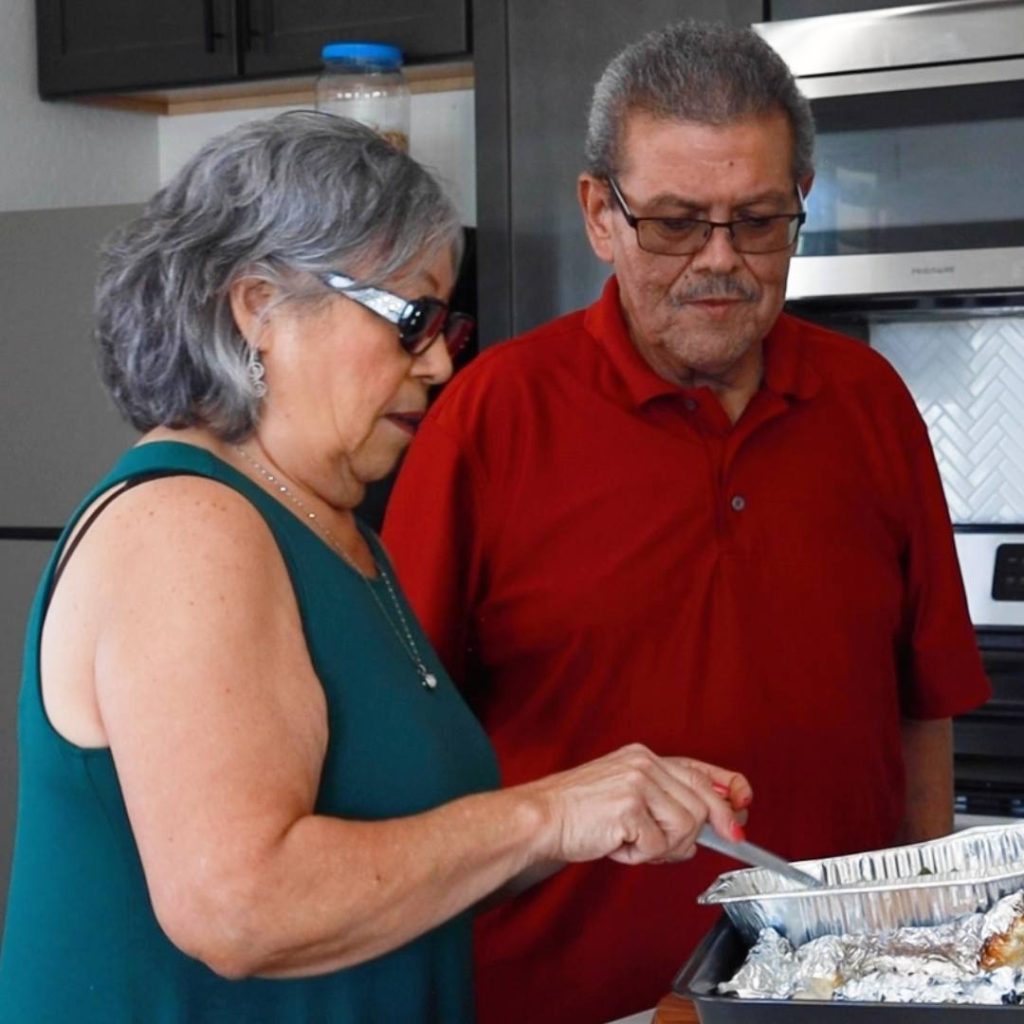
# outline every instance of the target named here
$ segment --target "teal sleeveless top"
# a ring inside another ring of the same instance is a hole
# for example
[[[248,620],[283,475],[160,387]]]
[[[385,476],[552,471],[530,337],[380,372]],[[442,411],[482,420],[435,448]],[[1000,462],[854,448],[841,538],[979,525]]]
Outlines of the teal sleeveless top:
[[[61,737],[48,722],[41,700],[39,657],[41,630],[54,571],[71,526],[58,542],[35,599],[28,626],[19,711],[20,772],[18,818],[5,934],[0,959],[0,1020],[5,1024],[234,1024],[400,1024],[472,1022],[471,923],[468,912],[371,962],[308,979],[227,981],[176,949],[156,922],[109,748],[79,748]],[[367,821],[414,814],[470,793],[498,787],[497,763],[487,738],[448,678],[407,604],[402,607],[427,666],[440,682],[435,690],[425,690],[407,653],[360,579],[314,532],[248,478],[204,450],[181,443],[159,441],[129,450],[76,511],[72,525],[98,496],[118,483],[149,475],[190,474],[214,479],[241,493],[257,508],[275,537],[292,581],[311,657],[327,699],[329,738],[315,812]],[[361,526],[382,567],[386,558],[374,532]],[[379,588],[378,596],[387,608],[388,592]]]

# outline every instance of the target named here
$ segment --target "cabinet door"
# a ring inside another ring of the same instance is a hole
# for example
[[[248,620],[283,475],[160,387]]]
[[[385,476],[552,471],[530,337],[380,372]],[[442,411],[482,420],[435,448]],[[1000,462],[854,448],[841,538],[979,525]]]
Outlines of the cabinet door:
[[[468,0],[376,0],[372,3],[342,3],[337,0],[238,0],[241,28],[243,73],[248,77],[313,72],[321,67],[320,52],[324,44],[336,41],[369,41],[390,43],[402,49],[407,63],[468,53],[469,46]]]
[[[235,0],[181,0],[175,3],[152,3],[135,0],[37,0],[38,89],[44,99],[81,93],[134,88],[148,88],[222,81],[237,76]]]

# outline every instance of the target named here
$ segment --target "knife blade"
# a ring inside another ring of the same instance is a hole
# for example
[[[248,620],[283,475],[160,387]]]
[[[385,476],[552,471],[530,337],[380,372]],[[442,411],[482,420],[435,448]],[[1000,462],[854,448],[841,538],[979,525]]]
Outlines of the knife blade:
[[[749,841],[730,841],[721,837],[710,824],[705,824],[698,834],[696,842],[700,845],[718,852],[746,864],[767,869],[809,888],[822,888],[826,885],[822,880],[795,866],[781,857]]]

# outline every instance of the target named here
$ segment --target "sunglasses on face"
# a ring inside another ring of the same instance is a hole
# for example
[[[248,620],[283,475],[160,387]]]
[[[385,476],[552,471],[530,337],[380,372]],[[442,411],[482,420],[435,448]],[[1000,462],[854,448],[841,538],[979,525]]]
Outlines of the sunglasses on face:
[[[428,296],[410,300],[379,288],[359,285],[356,280],[339,273],[327,273],[320,278],[327,287],[343,295],[396,326],[399,333],[399,342],[404,351],[413,356],[423,354],[442,333],[448,353],[453,359],[464,347],[472,335],[476,321],[467,314],[451,311],[446,303],[440,299]]]

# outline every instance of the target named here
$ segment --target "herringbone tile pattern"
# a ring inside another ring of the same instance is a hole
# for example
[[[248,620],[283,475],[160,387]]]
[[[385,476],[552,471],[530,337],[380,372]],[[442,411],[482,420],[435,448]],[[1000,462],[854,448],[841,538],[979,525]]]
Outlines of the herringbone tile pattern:
[[[869,342],[894,365],[908,386],[928,426],[954,523],[993,523],[1024,522],[1024,318],[983,318],[974,320],[874,324]]]

